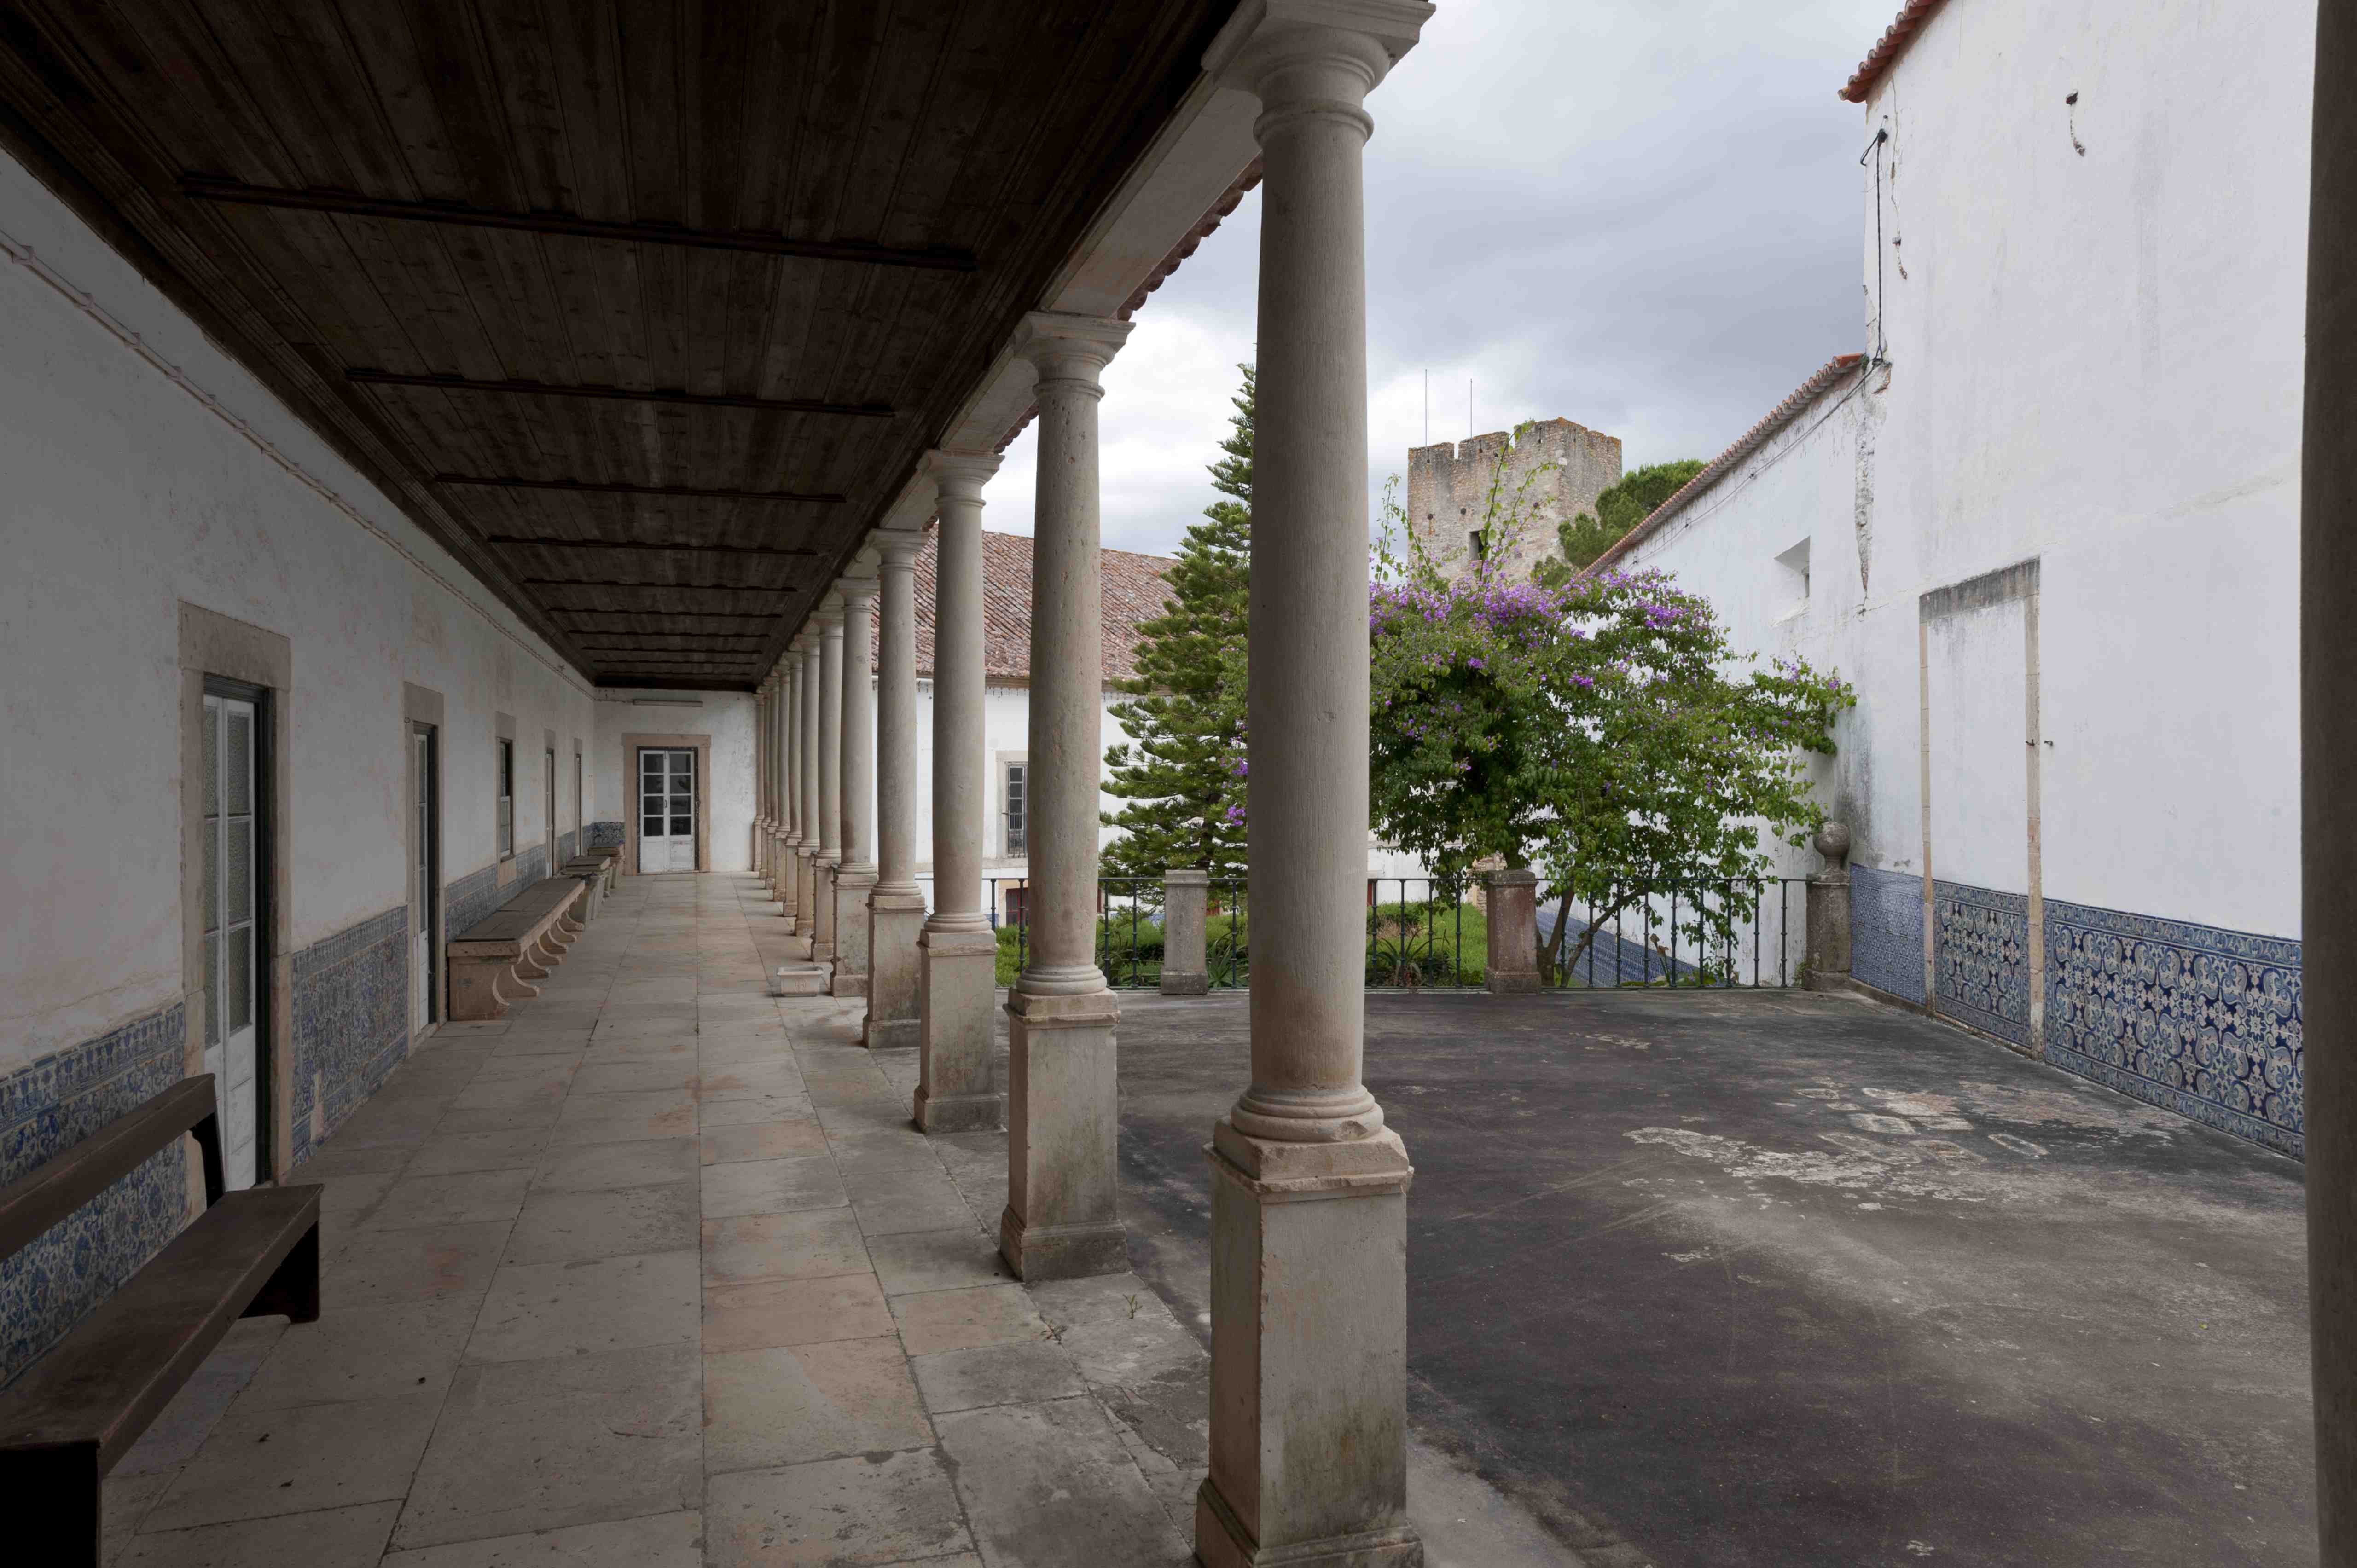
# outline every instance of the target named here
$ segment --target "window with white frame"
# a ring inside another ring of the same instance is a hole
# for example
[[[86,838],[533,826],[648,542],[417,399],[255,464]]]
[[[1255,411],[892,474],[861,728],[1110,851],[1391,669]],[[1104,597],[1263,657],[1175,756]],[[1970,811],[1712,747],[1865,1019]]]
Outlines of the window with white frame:
[[[1026,855],[1028,852],[1028,806],[1027,763],[1010,762],[1005,765],[1005,789],[1006,854],[1010,857]]]

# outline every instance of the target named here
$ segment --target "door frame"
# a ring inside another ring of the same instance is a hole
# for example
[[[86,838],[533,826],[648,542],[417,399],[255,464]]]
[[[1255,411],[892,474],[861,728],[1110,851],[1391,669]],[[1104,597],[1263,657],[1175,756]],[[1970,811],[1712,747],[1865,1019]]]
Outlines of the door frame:
[[[268,1185],[291,1170],[294,1053],[290,868],[291,641],[280,634],[183,601],[178,605],[180,728],[181,911],[185,1077],[202,1073],[205,1032],[202,941],[203,732],[208,678],[251,690],[223,693],[256,702],[256,780],[261,829],[257,836],[256,978],[264,993],[255,1008],[257,1066],[257,1181]],[[190,1163],[189,1211],[202,1207],[201,1187]]]
[[[695,871],[710,871],[710,838],[716,790],[711,762],[711,738],[708,733],[628,734],[620,736],[627,805],[624,814],[625,842],[621,867],[622,875],[637,875],[640,840],[637,785],[640,754],[644,749],[691,749],[695,752],[699,794],[695,835]]]
[[[435,771],[432,794],[429,900],[432,935],[431,1019],[410,1019],[410,1037],[413,1042],[432,1026],[447,1018],[446,834],[445,830],[448,764],[444,696],[440,692],[404,682],[401,736],[405,778],[412,736],[422,728],[431,735],[429,755]],[[416,848],[413,841],[414,815],[404,799],[403,842],[414,863]],[[403,902],[407,903],[406,873]],[[404,961],[404,985],[407,989],[407,968]],[[405,926],[405,938],[414,929]]]

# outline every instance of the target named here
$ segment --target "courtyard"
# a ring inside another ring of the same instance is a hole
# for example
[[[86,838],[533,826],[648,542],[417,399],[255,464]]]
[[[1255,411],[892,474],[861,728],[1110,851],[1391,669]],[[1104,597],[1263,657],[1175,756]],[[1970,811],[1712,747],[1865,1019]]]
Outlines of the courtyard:
[[[855,1003],[767,997],[764,970],[793,944],[751,876],[635,878],[609,901],[542,996],[499,1023],[447,1027],[295,1176],[326,1187],[326,1310],[317,1325],[242,1324],[108,1483],[110,1563],[360,1565],[1185,1563],[1208,1406],[1207,1130],[1245,1073],[1245,998],[1124,997],[1122,1162],[1133,1273],[1027,1286],[1007,1275],[993,1240],[1006,1184],[1005,1133],[922,1137],[907,1125],[916,1053],[863,1049]],[[2313,1561],[2298,1167],[1942,1026],[1861,1003],[1803,994],[1373,994],[1369,1070],[1418,1165],[1409,1208],[1410,1509],[1437,1565]]]

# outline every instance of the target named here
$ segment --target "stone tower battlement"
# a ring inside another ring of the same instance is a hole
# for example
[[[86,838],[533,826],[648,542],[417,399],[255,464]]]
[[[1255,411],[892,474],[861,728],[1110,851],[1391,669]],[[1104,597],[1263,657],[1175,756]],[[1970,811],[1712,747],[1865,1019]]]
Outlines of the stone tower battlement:
[[[1512,507],[1519,494],[1523,516],[1511,548],[1511,575],[1526,578],[1540,560],[1557,554],[1556,525],[1582,511],[1594,512],[1599,493],[1622,478],[1622,445],[1619,439],[1558,417],[1534,424],[1516,446],[1507,431],[1410,449],[1406,507],[1411,532],[1452,577],[1462,573],[1472,557],[1472,535],[1484,528],[1491,487],[1503,463],[1501,508]]]

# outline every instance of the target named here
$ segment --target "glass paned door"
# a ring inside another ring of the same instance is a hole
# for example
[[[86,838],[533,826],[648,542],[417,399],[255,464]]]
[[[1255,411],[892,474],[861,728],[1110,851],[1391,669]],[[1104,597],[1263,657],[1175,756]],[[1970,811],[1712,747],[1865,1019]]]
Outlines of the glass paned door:
[[[691,748],[667,749],[646,748],[640,752],[639,805],[639,871],[644,873],[695,870],[695,752]]]
[[[256,915],[259,886],[255,703],[249,701],[208,693],[204,700],[203,961],[206,999],[205,1069],[215,1076],[221,1118],[226,1177],[230,1188],[250,1187],[257,1178],[259,1104],[257,1015],[262,992]]]

